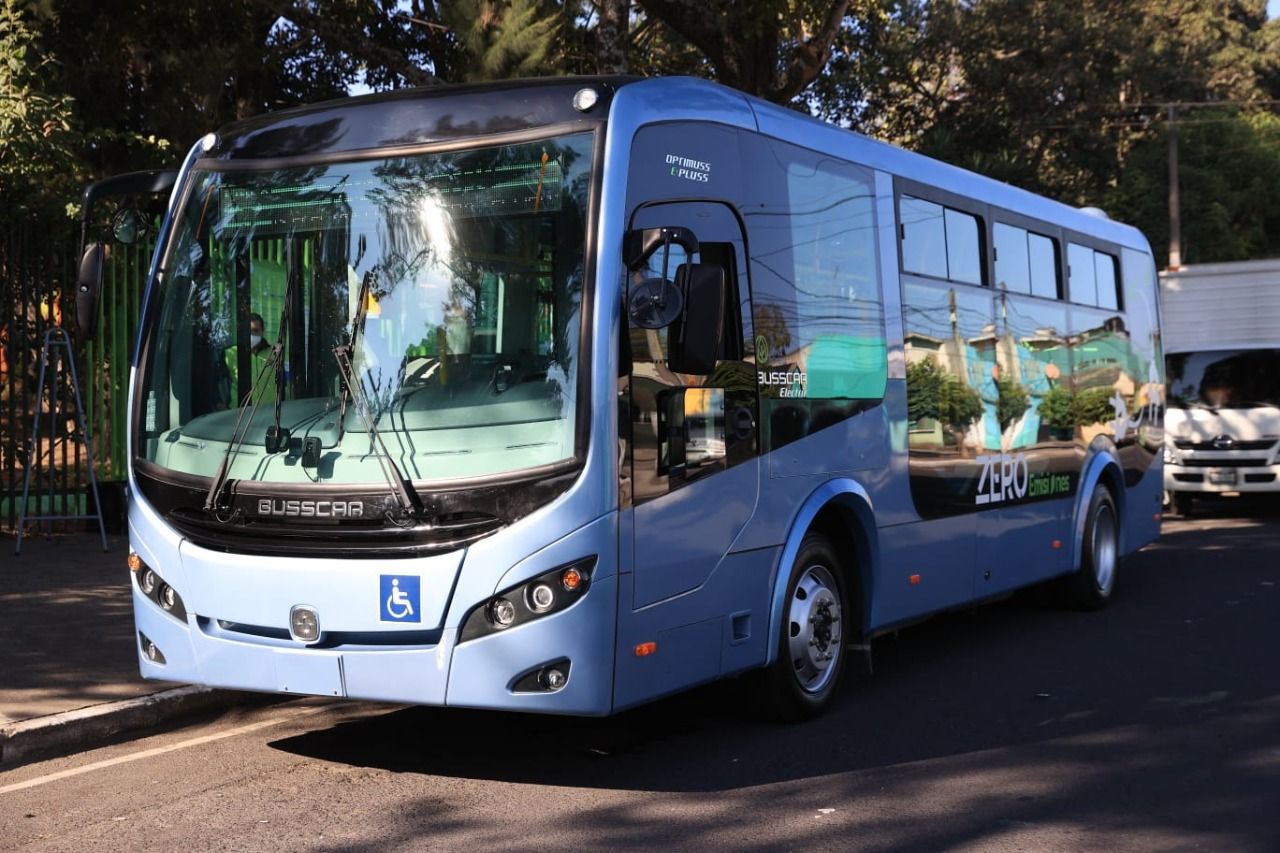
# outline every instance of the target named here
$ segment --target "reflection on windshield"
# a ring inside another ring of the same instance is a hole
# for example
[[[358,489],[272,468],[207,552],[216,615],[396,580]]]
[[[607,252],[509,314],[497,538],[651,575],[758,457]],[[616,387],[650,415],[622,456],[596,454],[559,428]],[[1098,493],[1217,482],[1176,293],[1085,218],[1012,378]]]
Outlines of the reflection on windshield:
[[[1166,356],[1167,378],[1170,405],[1184,407],[1202,407],[1214,409],[1228,407],[1245,408],[1280,404],[1280,349],[1220,351],[1171,354]]]
[[[336,352],[349,346],[353,371],[390,453],[408,478],[447,479],[502,473],[561,461],[573,455],[578,336],[592,135],[579,134],[529,143],[369,161],[258,171],[198,172],[167,254],[157,325],[150,332],[143,371],[140,455],[172,470],[206,476],[216,472],[238,418],[249,423],[243,446],[233,453],[231,477],[276,481],[379,482],[381,478],[360,413],[345,403]]]

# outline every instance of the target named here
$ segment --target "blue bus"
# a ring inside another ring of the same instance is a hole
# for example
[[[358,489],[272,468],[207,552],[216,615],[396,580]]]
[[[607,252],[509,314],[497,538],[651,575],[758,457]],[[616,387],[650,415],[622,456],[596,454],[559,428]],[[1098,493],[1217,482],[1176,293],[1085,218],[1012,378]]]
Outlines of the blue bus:
[[[852,647],[930,615],[1047,581],[1067,605],[1096,609],[1111,599],[1121,558],[1159,536],[1163,389],[1155,269],[1148,243],[1136,229],[825,124],[705,81],[686,79],[563,78],[370,95],[255,117],[210,134],[191,149],[176,177],[150,273],[131,373],[129,538],[139,659],[144,677],[251,690],[560,714],[604,715],[723,677],[747,674],[762,705],[782,718],[809,718],[831,703]]]

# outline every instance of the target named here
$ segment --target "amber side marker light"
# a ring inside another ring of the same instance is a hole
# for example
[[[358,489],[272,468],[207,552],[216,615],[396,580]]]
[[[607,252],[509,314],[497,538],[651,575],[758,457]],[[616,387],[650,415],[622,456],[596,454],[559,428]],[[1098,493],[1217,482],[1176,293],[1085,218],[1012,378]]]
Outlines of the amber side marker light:
[[[911,585],[919,585],[921,582],[921,576],[918,574],[914,574],[909,576],[909,581]]]
[[[1062,548],[1062,541],[1058,539],[1054,539],[1051,544],[1052,548],[1056,550]]]
[[[561,580],[563,587],[570,592],[577,589],[581,586],[583,578],[578,569],[572,567],[567,569],[562,573]]]
[[[657,646],[656,642],[650,641],[636,645],[634,651],[636,657],[644,657],[654,654],[657,650]]]
[[[142,571],[144,564],[140,556],[136,553],[130,552],[127,558],[127,565],[131,572],[136,572]]]

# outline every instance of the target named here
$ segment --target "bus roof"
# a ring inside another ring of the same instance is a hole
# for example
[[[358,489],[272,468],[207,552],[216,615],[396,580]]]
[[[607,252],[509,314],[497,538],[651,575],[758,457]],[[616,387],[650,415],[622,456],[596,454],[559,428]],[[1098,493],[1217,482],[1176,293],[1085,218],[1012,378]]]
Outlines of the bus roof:
[[[226,126],[218,132],[219,145],[202,159],[226,160],[312,158],[329,154],[372,151],[438,143],[496,133],[508,133],[555,125],[591,127],[601,124],[619,93],[624,92],[616,108],[626,110],[629,103],[682,104],[704,100],[715,103],[707,118],[724,121],[891,174],[1149,253],[1147,241],[1137,229],[1103,217],[1095,210],[1080,209],[828,123],[706,80],[687,77],[641,79],[621,75],[540,78],[475,84],[429,86],[340,99],[264,114]],[[598,90],[599,102],[586,113],[573,109],[573,94],[587,85]]]

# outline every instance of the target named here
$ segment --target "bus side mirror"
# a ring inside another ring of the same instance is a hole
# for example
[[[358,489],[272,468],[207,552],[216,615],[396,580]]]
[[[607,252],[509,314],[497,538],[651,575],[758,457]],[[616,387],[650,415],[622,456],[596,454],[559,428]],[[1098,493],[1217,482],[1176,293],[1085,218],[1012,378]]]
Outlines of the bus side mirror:
[[[98,305],[105,263],[106,247],[103,243],[92,243],[86,247],[80,263],[76,289],[76,323],[79,336],[82,340],[90,340],[95,336],[98,319]]]
[[[675,329],[670,341],[668,366],[673,372],[696,375],[708,375],[714,370],[718,354],[722,351],[722,336],[727,284],[725,270],[716,264],[683,264],[677,269],[676,279],[685,295],[685,308],[682,320]]]
[[[684,289],[668,277],[672,244],[679,245],[690,258],[698,251],[698,240],[689,228],[671,226],[666,227],[630,230],[624,236],[624,261],[629,272],[636,273],[644,269],[646,262],[660,249],[663,253],[660,275],[629,281],[625,298],[629,317],[632,324],[639,328],[656,330],[666,328],[676,321],[684,307]]]

